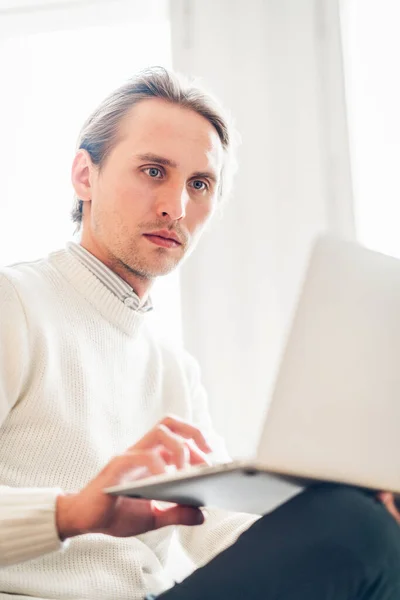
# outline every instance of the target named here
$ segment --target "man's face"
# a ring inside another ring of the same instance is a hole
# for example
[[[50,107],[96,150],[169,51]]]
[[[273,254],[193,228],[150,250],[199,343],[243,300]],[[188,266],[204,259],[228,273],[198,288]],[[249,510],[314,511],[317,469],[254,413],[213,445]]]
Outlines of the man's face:
[[[148,99],[134,106],[120,123],[118,140],[100,170],[92,165],[85,152],[81,150],[74,162],[73,179],[78,197],[86,200],[82,228],[82,241],[106,257],[110,265],[115,264],[144,279],[148,279],[168,273],[178,264],[193,245],[216,205],[223,160],[223,149],[217,132],[207,120],[195,112],[158,99]],[[85,181],[85,190],[80,189]]]

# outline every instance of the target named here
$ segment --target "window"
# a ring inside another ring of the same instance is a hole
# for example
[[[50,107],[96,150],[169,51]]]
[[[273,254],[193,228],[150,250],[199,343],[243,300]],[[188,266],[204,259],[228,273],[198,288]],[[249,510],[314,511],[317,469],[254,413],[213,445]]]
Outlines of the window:
[[[400,82],[398,74],[398,57],[400,53],[400,38],[398,34],[398,25],[400,21],[400,3],[396,0],[342,0],[342,22],[344,49],[344,59],[348,108],[357,233],[360,241],[372,248],[400,258],[400,179],[398,175],[400,162]]]
[[[2,180],[0,231],[0,264],[36,259],[59,247],[72,237],[74,227],[69,217],[73,196],[70,180],[70,169],[79,130],[87,116],[108,93],[142,68],[152,65],[171,66],[170,27],[166,2],[161,0],[147,3],[130,2],[71,0],[66,11],[66,3],[53,2],[53,9],[44,9],[40,3],[26,0],[7,10],[0,4],[0,30],[4,36],[0,45],[0,70],[2,93],[0,99],[0,152]],[[177,274],[163,279],[154,292],[157,317],[165,330],[171,329],[175,338],[179,332],[179,295]]]

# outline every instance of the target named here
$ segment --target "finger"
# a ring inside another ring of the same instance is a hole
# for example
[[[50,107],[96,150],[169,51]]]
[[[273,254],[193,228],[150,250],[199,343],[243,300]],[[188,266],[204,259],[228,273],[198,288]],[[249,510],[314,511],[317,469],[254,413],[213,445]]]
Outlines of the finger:
[[[174,433],[165,426],[161,424],[159,424],[141,439],[135,446],[135,448],[156,448],[163,458],[166,463],[175,465],[179,470],[190,464],[190,454],[189,449],[186,443],[186,440]]]
[[[190,453],[190,465],[198,465],[202,464],[211,465],[212,463],[210,459],[208,458],[207,454],[201,451],[193,440],[186,440],[186,443]]]
[[[394,518],[399,524],[400,522],[400,514],[396,506],[393,494],[386,492],[382,492],[384,493],[379,494],[379,497],[382,502],[388,511]]]
[[[392,498],[393,500],[393,495],[389,492],[380,492],[378,495],[379,500],[385,505],[385,506],[390,505]]]
[[[175,464],[178,469],[181,469],[190,464],[190,452],[185,439],[176,434],[163,424],[159,424],[147,434],[135,445],[135,449],[149,448],[153,447],[162,446],[170,455],[172,464]]]
[[[190,526],[201,525],[204,521],[204,515],[200,509],[193,507],[176,505],[169,508],[163,509],[156,505],[152,505],[152,509],[156,528],[173,525],[183,525]]]
[[[212,462],[207,455],[200,450],[196,445],[193,440],[183,440],[187,450],[187,454],[186,463],[192,465],[212,465]],[[161,455],[168,465],[175,464],[173,457],[171,458],[169,451],[165,448],[160,448]]]
[[[193,439],[198,448],[205,453],[209,453],[213,451],[200,429],[188,423],[177,417],[169,415],[163,419],[161,423],[163,424],[175,433],[187,439]]]
[[[389,492],[381,492],[379,493],[378,494],[378,498],[384,503],[390,500],[391,493]]]
[[[117,485],[123,481],[141,479],[147,476],[166,473],[167,465],[158,452],[151,450],[134,450],[114,457],[103,470],[96,479],[101,486],[108,486]]]
[[[186,462],[185,467],[191,466],[202,465],[207,465],[211,467],[212,463],[206,454],[199,450],[196,446],[193,448],[190,446],[189,441],[185,441],[185,445],[187,448],[187,458]],[[174,465],[176,468],[176,463],[174,458],[167,449],[163,447],[159,447],[160,454],[165,462],[169,465]]]

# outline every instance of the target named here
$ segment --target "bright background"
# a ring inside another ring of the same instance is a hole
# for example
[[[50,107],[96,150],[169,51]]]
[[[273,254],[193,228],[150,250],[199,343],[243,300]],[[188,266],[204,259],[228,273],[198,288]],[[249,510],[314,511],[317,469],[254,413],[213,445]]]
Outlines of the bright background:
[[[352,156],[352,168],[355,197],[355,208],[357,232],[360,241],[373,248],[400,258],[400,179],[399,175],[400,155],[400,79],[398,75],[398,58],[400,54],[399,24],[400,20],[400,2],[396,0],[347,0],[342,7],[342,16],[349,127]]]
[[[104,96],[140,69],[157,63],[199,77],[231,109],[242,138],[234,197],[181,272],[160,279],[153,293],[156,309],[153,316],[154,323],[179,344],[182,339],[201,364],[215,425],[225,437],[232,455],[252,452],[270,395],[282,345],[310,245],[316,233],[328,230],[400,257],[398,164],[400,131],[398,68],[400,3],[394,0],[152,0],[0,0],[0,155],[1,173],[0,218],[0,264],[35,259],[60,246],[72,237],[70,167],[79,130],[86,117]]]

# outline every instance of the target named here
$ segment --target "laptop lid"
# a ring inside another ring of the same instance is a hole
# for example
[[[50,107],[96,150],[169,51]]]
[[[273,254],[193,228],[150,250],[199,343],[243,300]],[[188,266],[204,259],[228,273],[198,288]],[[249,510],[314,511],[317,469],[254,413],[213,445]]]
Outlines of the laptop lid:
[[[366,487],[400,492],[400,261],[364,248],[357,244],[322,236],[315,244],[279,371],[275,388],[258,450],[258,459],[264,465],[282,472],[361,485]]]

